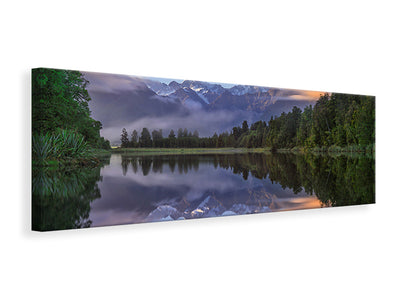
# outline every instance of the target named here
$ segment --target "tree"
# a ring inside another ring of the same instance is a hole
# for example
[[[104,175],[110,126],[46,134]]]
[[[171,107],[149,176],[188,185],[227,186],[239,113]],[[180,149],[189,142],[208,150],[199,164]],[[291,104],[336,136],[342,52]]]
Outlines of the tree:
[[[289,147],[290,148],[295,146],[296,144],[297,131],[300,123],[301,115],[302,112],[298,107],[294,106],[291,112],[288,113],[287,116],[285,124],[282,129],[285,131],[286,138],[285,147]]]
[[[110,150],[111,148],[110,142],[103,137],[100,137],[100,141],[99,144],[101,149]]]
[[[38,68],[32,70],[32,134],[38,134],[53,133],[60,129],[69,129],[77,132],[83,135],[88,143],[95,147],[101,147],[102,141],[100,137],[101,122],[95,120],[91,118],[88,103],[91,99],[86,89],[89,82],[84,78],[83,74],[77,71]]]
[[[239,139],[242,132],[241,128],[239,127],[233,127],[232,132],[233,137],[234,135],[235,140],[238,140]]]
[[[370,96],[364,98],[360,104],[360,107],[357,116],[357,120],[355,124],[357,133],[358,140],[358,144],[362,146],[369,145],[375,143],[375,98]]]
[[[195,130],[193,133],[193,137],[198,138],[199,138],[199,134],[198,130]]]
[[[210,140],[210,145],[208,146],[213,147],[217,147],[218,137],[217,133],[215,132],[211,139]]]
[[[178,131],[178,138],[182,138],[183,136],[183,132],[182,128],[179,128]]]
[[[247,120],[243,121],[242,125],[242,129],[243,133],[247,133],[249,129],[247,121],[245,121]]]
[[[218,148],[224,147],[225,145],[224,141],[224,137],[223,134],[220,134],[217,139],[216,146]]]
[[[135,147],[137,146],[138,138],[138,132],[135,130],[134,129],[131,135],[131,139],[130,144],[131,147]]]
[[[128,147],[129,146],[129,142],[127,130],[124,128],[122,129],[121,138],[121,147],[124,148]]]
[[[168,137],[168,147],[174,148],[176,145],[176,140],[174,131],[171,128],[171,130]]]
[[[152,146],[152,142],[150,133],[148,129],[147,128],[143,128],[140,139],[139,138],[139,143],[140,147],[150,147]]]
[[[152,132],[153,146],[156,147],[162,147],[162,140],[163,138],[162,133],[162,129],[158,129],[160,130],[153,130]]]
[[[312,119],[313,107],[310,105],[306,107],[301,115],[299,127],[297,135],[297,145],[304,146],[312,146],[311,143],[311,139]]]
[[[335,106],[333,101],[330,101],[330,97],[328,93],[322,95],[315,105],[313,111],[313,133],[316,145],[321,146],[327,146],[332,144],[334,135],[332,130],[334,126],[335,112]]]

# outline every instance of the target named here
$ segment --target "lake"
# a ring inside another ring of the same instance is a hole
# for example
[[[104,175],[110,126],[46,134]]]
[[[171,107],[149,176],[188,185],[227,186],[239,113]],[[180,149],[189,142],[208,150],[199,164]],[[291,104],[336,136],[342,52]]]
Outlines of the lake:
[[[273,154],[255,153],[235,154],[149,155],[138,156],[115,154],[102,159],[100,166],[93,168],[70,168],[54,170],[34,169],[32,183],[32,217],[33,229],[42,231],[114,225],[213,217],[338,206],[354,205],[375,203],[375,158],[365,155],[327,155],[280,153]]]

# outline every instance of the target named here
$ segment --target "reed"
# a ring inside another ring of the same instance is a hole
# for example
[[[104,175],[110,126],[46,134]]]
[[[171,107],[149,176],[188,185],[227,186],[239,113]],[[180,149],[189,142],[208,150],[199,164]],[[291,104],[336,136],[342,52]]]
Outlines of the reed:
[[[63,161],[85,159],[92,159],[94,156],[92,150],[82,135],[74,131],[60,129],[52,133],[36,135],[32,136],[32,160],[40,164],[52,161]]]

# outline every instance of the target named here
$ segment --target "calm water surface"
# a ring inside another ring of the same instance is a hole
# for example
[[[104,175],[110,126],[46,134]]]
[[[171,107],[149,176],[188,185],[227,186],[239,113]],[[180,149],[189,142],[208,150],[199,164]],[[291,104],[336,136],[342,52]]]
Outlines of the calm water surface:
[[[275,154],[247,154],[130,156],[116,154],[104,159],[100,167],[53,171],[47,170],[33,170],[33,229],[50,230],[148,222],[199,218],[325,207],[375,203],[375,160],[364,155],[350,156]]]

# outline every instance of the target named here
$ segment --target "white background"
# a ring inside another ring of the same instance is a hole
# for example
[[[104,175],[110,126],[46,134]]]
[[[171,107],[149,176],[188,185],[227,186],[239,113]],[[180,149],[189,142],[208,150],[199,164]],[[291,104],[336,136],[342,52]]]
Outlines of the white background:
[[[2,1],[0,9],[1,51],[1,190],[0,299],[7,299],[334,299],[400,299],[399,228],[399,109],[399,19],[396,1],[209,1],[14,1]],[[189,79],[303,89],[377,95],[377,205],[326,209],[153,224],[114,227],[62,232],[37,233],[30,230],[30,72],[32,67],[49,67],[150,76]]]

